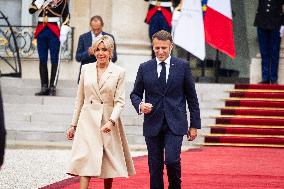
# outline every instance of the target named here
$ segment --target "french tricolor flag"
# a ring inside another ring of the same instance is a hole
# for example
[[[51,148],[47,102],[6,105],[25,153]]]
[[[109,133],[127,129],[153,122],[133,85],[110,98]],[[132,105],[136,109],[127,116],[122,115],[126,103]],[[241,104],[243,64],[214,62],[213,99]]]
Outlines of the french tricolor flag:
[[[207,5],[207,9],[204,18],[205,41],[210,45],[215,48],[226,54],[232,58],[235,58],[236,56],[234,44],[234,40],[233,27],[232,16],[231,5],[230,0],[208,0]]]

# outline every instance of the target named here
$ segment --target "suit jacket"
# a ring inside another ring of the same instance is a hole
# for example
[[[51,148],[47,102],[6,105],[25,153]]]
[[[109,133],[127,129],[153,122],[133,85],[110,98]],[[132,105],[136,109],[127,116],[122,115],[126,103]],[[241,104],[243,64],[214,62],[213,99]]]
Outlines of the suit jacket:
[[[284,0],[259,0],[258,2],[258,6],[256,15],[254,23],[254,25],[263,29],[268,29],[272,30],[275,29],[279,29],[281,25],[284,25],[284,17],[282,9],[283,3],[284,5]]]
[[[73,117],[71,124],[77,126],[72,147],[70,168],[68,173],[72,175],[89,176],[96,176],[102,178],[127,177],[135,173],[134,167],[128,146],[126,137],[122,123],[120,119],[120,115],[125,103],[125,86],[124,82],[125,74],[125,70],[112,63],[111,62],[98,83],[97,82],[97,74],[96,63],[88,64],[82,66],[82,72],[78,89]],[[110,119],[114,120],[116,124],[112,129],[110,133],[104,133],[100,131],[101,126],[105,124]]]
[[[88,51],[89,47],[93,46],[92,45],[92,35],[90,30],[89,32],[85,33],[81,35],[80,35],[77,48],[76,55],[76,59],[79,63],[80,61],[82,65],[90,63],[96,62],[96,57],[94,56],[89,56]],[[116,45],[114,42],[114,46],[113,53],[112,62],[116,62],[117,60]],[[114,41],[115,41],[113,36],[112,35],[105,32],[102,32],[102,35],[108,35],[112,37]]]
[[[190,114],[190,127],[197,128],[201,128],[200,114],[199,105],[194,83],[189,65],[186,61],[171,56],[170,64],[170,68],[165,92],[163,93],[160,89],[158,80],[157,65],[156,59],[153,59],[140,65],[138,71],[133,91],[131,92],[130,97],[133,105],[139,114],[139,105],[142,101],[144,92],[145,92],[145,102],[153,104],[152,112],[144,115],[143,132],[143,136],[156,136],[162,128],[164,117],[166,118],[168,125],[172,132],[178,135],[185,135],[188,130],[187,114],[186,107],[186,102],[188,103],[188,107]]]
[[[4,114],[3,107],[2,94],[0,89],[0,167],[3,164],[4,154],[5,145],[6,133],[4,122]]]

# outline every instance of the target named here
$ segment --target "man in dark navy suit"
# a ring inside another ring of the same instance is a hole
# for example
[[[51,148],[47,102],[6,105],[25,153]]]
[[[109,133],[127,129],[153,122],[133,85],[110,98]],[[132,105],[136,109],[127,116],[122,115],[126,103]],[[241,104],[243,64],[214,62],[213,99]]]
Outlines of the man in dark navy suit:
[[[259,47],[262,60],[261,62],[262,66],[262,79],[261,83],[273,84],[277,84],[278,76],[279,54],[280,49],[281,37],[284,32],[284,17],[282,7],[284,4],[284,0],[258,0],[258,6],[254,24],[257,28],[258,39],[259,43]]]
[[[92,49],[91,48],[93,42],[94,42],[103,35],[110,35],[115,42],[113,35],[110,34],[103,31],[102,30],[104,24],[103,20],[101,16],[95,15],[90,19],[90,23],[91,31],[88,32],[81,35],[80,35],[77,48],[76,55],[76,60],[81,63],[78,81],[79,83],[80,74],[82,65],[90,63],[96,62],[96,58]],[[116,45],[114,41],[114,48],[113,53],[112,62],[116,62],[117,60]]]
[[[193,141],[197,135],[197,129],[201,129],[200,111],[194,83],[189,65],[186,61],[170,56],[171,51],[173,47],[171,34],[167,31],[161,30],[153,35],[153,48],[156,58],[142,64],[139,67],[133,91],[131,92],[130,97],[133,105],[139,114],[144,113],[143,134],[144,135],[148,151],[148,161],[150,176],[150,189],[164,189],[163,174],[164,162],[166,165],[169,184],[169,189],[181,189],[181,165],[180,158],[183,136],[187,134],[188,140]],[[190,112],[190,126],[188,129],[186,102],[188,103],[188,108]],[[142,99],[145,92],[145,100]]]

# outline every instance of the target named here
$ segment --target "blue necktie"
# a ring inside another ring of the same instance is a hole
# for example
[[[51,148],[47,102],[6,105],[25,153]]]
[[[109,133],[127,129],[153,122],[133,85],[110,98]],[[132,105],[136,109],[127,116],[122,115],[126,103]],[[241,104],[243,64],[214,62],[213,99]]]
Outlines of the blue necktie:
[[[164,93],[166,86],[166,69],[165,62],[161,62],[160,64],[162,67],[162,71],[161,69],[160,75],[158,79],[162,90]]]

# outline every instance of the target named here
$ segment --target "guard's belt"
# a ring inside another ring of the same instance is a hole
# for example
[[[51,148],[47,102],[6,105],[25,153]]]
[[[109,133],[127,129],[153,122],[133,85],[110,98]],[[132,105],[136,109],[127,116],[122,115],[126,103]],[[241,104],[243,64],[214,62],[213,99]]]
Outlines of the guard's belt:
[[[60,18],[58,17],[39,17],[38,20],[40,22],[46,22],[44,23],[49,22],[59,22],[60,20]]]
[[[154,2],[153,0],[149,3],[155,6],[168,7],[172,7],[173,6],[172,2],[162,2],[155,0]]]

